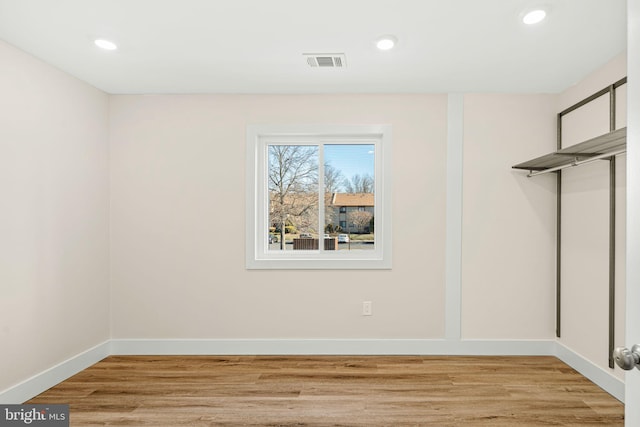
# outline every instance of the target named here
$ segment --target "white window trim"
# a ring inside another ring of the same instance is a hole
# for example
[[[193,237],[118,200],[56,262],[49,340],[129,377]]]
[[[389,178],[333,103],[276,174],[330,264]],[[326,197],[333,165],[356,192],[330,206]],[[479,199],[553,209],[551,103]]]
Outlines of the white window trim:
[[[390,125],[249,125],[247,129],[246,148],[246,228],[245,251],[247,269],[390,269],[392,265],[391,199],[392,191],[391,172],[392,162],[391,154],[392,136],[392,129]],[[265,194],[266,170],[266,143],[275,139],[279,141],[292,140],[299,142],[309,139],[324,139],[360,140],[365,139],[375,141],[376,147],[375,172],[375,194],[376,242],[374,250],[346,252],[342,251],[267,251],[267,199]]]

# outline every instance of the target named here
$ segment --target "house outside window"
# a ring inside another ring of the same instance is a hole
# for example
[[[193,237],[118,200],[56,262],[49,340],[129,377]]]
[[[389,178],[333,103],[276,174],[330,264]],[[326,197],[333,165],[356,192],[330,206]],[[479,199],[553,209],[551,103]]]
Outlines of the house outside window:
[[[334,193],[332,197],[332,205],[338,210],[337,221],[342,232],[360,234],[367,234],[372,232],[374,228],[375,218],[375,193]]]

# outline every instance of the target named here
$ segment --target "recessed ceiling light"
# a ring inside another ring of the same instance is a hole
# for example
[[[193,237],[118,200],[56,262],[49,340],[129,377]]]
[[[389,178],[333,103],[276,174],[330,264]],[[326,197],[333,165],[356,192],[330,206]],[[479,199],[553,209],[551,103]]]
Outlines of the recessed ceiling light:
[[[522,22],[527,25],[533,25],[538,23],[542,21],[546,18],[547,12],[543,9],[534,9],[524,14],[522,18]]]
[[[115,50],[117,49],[117,45],[113,42],[109,40],[105,39],[94,39],[94,44],[99,47],[106,50]]]
[[[397,38],[394,36],[390,35],[386,35],[377,39],[376,43],[376,47],[381,50],[389,50],[393,48],[394,48],[397,43]]]

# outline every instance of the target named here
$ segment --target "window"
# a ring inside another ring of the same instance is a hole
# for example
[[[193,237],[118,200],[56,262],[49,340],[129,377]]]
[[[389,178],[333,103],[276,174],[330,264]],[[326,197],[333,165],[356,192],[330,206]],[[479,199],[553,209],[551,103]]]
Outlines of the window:
[[[248,126],[247,131],[247,183],[246,266],[250,269],[286,269],[345,268],[350,269],[391,268],[391,219],[390,204],[391,127],[386,125],[365,126]]]

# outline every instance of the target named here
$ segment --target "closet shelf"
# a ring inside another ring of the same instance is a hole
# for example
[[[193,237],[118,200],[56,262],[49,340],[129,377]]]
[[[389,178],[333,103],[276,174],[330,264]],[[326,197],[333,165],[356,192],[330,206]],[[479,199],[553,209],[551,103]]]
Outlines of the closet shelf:
[[[530,176],[562,169],[566,167],[574,166],[594,160],[609,157],[626,152],[626,127],[625,127],[577,144],[513,166],[514,169],[528,170]]]

